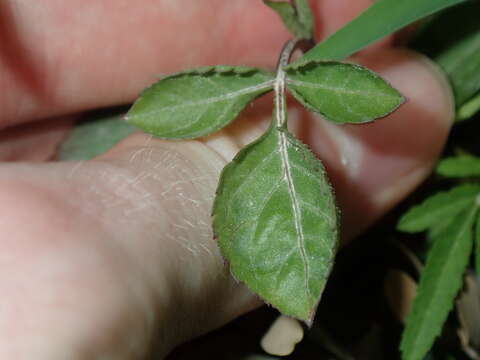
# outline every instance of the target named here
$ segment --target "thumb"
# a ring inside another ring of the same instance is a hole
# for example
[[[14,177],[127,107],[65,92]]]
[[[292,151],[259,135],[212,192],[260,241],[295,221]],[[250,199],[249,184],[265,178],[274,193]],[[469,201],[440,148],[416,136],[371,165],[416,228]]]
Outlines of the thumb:
[[[157,288],[159,298],[168,293],[169,324],[175,324],[176,334],[175,343],[214,329],[261,304],[256,296],[230,276],[213,235],[211,223],[211,213],[216,186],[222,169],[231,155],[240,149],[227,135],[223,137],[219,152],[199,141],[176,142],[159,140],[148,135],[139,133],[131,136],[93,162],[107,162],[109,167],[114,166],[115,174],[109,178],[118,180],[108,186],[115,190],[113,196],[124,200],[123,204],[117,203],[116,209],[110,207],[108,216],[114,224],[116,234],[132,233],[136,241],[127,245],[138,266],[142,267],[153,288]],[[159,276],[166,282],[159,288]]]
[[[118,181],[109,186],[115,190],[115,197],[129,200],[115,209],[109,208],[111,222],[115,224],[114,230],[118,235],[133,232],[137,242],[131,250],[154,285],[161,273],[170,294],[169,303],[172,323],[181,323],[180,329],[182,336],[189,337],[213,329],[255,306],[258,302],[248,290],[230,278],[222,260],[212,233],[210,215],[216,186],[222,168],[244,144],[257,136],[266,123],[259,104],[255,112],[245,114],[253,121],[248,122],[240,121],[222,132],[202,141],[174,142],[162,141],[143,134],[135,134],[95,161],[112,163],[119,173],[112,177]],[[310,136],[303,136],[326,161],[328,167],[334,170],[332,178],[343,212],[347,214],[348,238],[357,233],[381,215],[407,194],[427,175],[447,136],[452,116],[452,97],[444,80],[429,62],[411,53],[392,50],[382,53],[383,65],[378,70],[400,89],[409,100],[409,104],[390,117],[368,127],[345,128],[334,132],[315,127],[319,120],[305,122]],[[349,143],[339,141],[339,131],[349,133]],[[292,118],[306,118],[297,109],[293,109]],[[356,158],[354,173],[347,164]],[[416,129],[415,138],[409,137],[412,127]],[[294,124],[301,136],[303,126]],[[119,220],[126,217],[130,220],[126,223]],[[362,219],[354,221],[362,213]],[[361,59],[365,64],[370,59]],[[372,67],[378,67],[378,60]]]

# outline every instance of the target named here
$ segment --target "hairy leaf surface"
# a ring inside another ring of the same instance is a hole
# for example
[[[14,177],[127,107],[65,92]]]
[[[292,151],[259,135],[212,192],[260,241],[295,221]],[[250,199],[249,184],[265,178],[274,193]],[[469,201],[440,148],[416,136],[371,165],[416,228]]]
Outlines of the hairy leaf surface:
[[[210,134],[228,125],[249,102],[272,89],[273,81],[273,74],[253,68],[243,67],[217,66],[202,68],[177,74],[164,78],[143,92],[127,115],[126,120],[148,132],[162,138],[179,139],[194,138]]]
[[[448,191],[438,193],[428,198],[422,203],[410,209],[407,213],[403,215],[398,224],[398,229],[407,232],[418,232],[423,231],[439,223],[448,220],[467,207],[471,206],[480,192],[480,184],[465,184],[456,187]]]
[[[439,162],[436,172],[442,176],[455,178],[480,176],[480,158],[472,156],[466,155],[454,157],[444,159]]]
[[[284,129],[272,126],[262,138],[243,149],[223,171],[214,206],[214,230],[224,257],[230,262],[232,274],[266,301],[286,315],[311,322],[331,268],[337,245],[337,215],[332,192],[321,163],[308,148]]]
[[[275,11],[282,19],[285,25],[294,36],[300,38],[309,39],[313,37],[313,16],[309,7],[308,3],[304,0],[297,1],[294,3],[283,1],[264,0],[264,3]]]
[[[422,360],[432,345],[435,339],[440,333],[447,316],[453,305],[455,297],[463,281],[463,274],[467,266],[472,248],[472,228],[477,206],[472,206],[456,215],[455,219],[443,233],[436,239],[427,259],[425,267],[422,273],[416,297],[404,331],[401,346],[402,360]]]
[[[338,123],[364,123],[389,114],[404,102],[404,97],[377,74],[360,65],[329,61],[327,62],[311,62],[296,68],[287,70],[287,84],[289,89],[297,99],[307,107],[321,114],[329,120]]]
[[[358,17],[352,21],[308,52],[301,58],[290,66],[294,67],[307,61],[316,60],[342,60],[372,43],[419,19],[451,6],[467,0],[378,0]]]

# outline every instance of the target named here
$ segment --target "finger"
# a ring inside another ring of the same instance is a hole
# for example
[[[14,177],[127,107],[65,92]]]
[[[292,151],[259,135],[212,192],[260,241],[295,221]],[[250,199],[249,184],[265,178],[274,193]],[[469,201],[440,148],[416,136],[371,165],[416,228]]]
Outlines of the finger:
[[[250,65],[272,68],[282,45],[290,36],[276,14],[260,1],[224,0],[209,0],[208,4],[194,0],[170,0],[134,2],[112,0],[92,1],[77,0],[66,2],[51,0],[42,1],[42,6],[34,6],[18,0],[7,0],[0,3],[0,87],[9,90],[0,100],[0,128],[26,121],[130,102],[135,99],[143,88],[157,80],[159,76],[192,67],[217,64]],[[368,5],[368,1],[329,0],[313,2],[318,16],[319,38],[338,27]]]
[[[59,145],[64,139],[72,127],[74,122],[74,117],[61,117],[63,118],[52,119],[37,123],[20,125],[12,128],[6,129],[0,132],[0,161],[4,162],[23,161],[32,161],[34,162],[50,160],[55,156]]]
[[[245,141],[259,131],[260,124],[251,122],[241,126],[237,124],[204,142],[168,142],[141,135],[131,137],[97,160],[75,164],[61,163],[42,165],[8,165],[0,168],[0,194],[9,211],[2,219],[9,227],[2,245],[10,251],[0,252],[0,261],[6,270],[1,274],[19,274],[15,277],[3,276],[0,282],[4,293],[21,295],[21,299],[35,299],[34,303],[24,307],[15,324],[24,341],[53,341],[45,329],[57,329],[56,333],[69,335],[61,340],[63,345],[82,340],[82,348],[96,349],[105,356],[126,350],[120,344],[128,344],[132,331],[137,334],[137,342],[144,350],[152,334],[161,330],[163,347],[214,328],[255,306],[258,302],[252,294],[229,277],[212,236],[210,214],[214,193],[220,170]],[[427,174],[445,139],[452,117],[452,102],[450,93],[432,66],[411,53],[385,52],[378,70],[405,94],[410,101],[396,114],[364,127],[332,127],[295,109],[290,113],[298,132],[326,162],[345,217],[344,229],[351,235],[379,216],[409,191]],[[58,313],[60,321],[52,321],[48,308],[52,298],[65,304]],[[103,335],[120,328],[125,329],[112,338],[103,336],[95,329],[107,329]],[[3,309],[20,305],[10,302],[12,297],[3,297]],[[11,334],[4,318],[0,331]],[[66,286],[83,278],[80,286]],[[92,298],[90,294],[100,292],[104,296]],[[37,316],[27,316],[32,309]],[[74,299],[82,299],[80,306]],[[40,283],[42,292],[35,288]],[[84,321],[93,315],[92,321]]]

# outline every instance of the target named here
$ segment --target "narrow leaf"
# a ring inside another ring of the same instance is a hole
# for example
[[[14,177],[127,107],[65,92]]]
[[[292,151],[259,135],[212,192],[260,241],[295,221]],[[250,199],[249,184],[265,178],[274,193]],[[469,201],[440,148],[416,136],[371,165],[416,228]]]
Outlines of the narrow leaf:
[[[480,13],[480,3],[476,1],[471,1],[440,14],[423,26],[410,46],[422,52],[435,61],[444,71],[450,80],[453,90],[457,107],[457,118],[461,119],[469,117],[480,109],[480,100],[471,102],[480,91],[480,23],[477,18]],[[460,113],[460,109],[469,102],[469,104]]]
[[[402,360],[422,360],[431,347],[435,339],[440,333],[450,310],[453,306],[455,297],[462,283],[463,274],[467,266],[472,248],[472,226],[477,209],[476,205],[458,214],[445,232],[437,239],[428,255],[425,267],[422,273],[417,293],[412,310],[407,320],[407,324],[401,341]]]
[[[178,139],[193,138],[208,135],[228,125],[249,102],[272,89],[274,75],[254,68],[222,66],[217,66],[198,69],[173,75],[163,79],[144,91],[127,115],[126,120],[148,132],[162,138]]]
[[[479,112],[480,112],[480,92],[477,94],[469,100],[460,106],[457,111],[457,120],[460,121],[468,119],[472,117]]]
[[[466,155],[462,155],[462,156],[447,158],[441,161],[438,165],[436,172],[442,176],[455,178],[480,176],[480,158],[472,156]]]
[[[435,226],[439,223],[447,221],[465,208],[471,206],[480,192],[480,184],[466,184],[455,187],[451,190],[444,192],[440,192],[426,199],[423,203],[412,208],[405,214],[401,218],[397,226],[398,229],[405,232],[420,232]]]
[[[476,223],[475,244],[475,270],[477,274],[477,276],[480,276],[480,212],[479,214]],[[480,208],[480,202],[477,198],[477,206],[479,206]]]
[[[223,171],[214,206],[214,230],[224,257],[230,262],[232,272],[235,277],[284,314],[311,323],[332,265],[337,245],[337,214],[333,195],[321,162],[299,141],[284,129],[272,126],[264,136],[241,151]]]
[[[358,17],[312,49],[303,57],[291,65],[293,67],[304,62],[314,60],[342,60],[372,43],[423,17],[427,16],[447,7],[466,1],[465,0],[378,0]]]
[[[65,161],[87,160],[95,157],[107,151],[120,141],[137,130],[135,127],[123,121],[122,116],[124,109],[121,114],[102,111],[95,114],[88,119],[77,124],[65,140],[60,147],[58,156],[60,160]]]
[[[312,38],[312,29],[302,22],[299,17],[296,9],[292,3],[288,2],[283,2],[268,0],[264,0],[264,3],[275,11],[282,19],[285,25],[289,30],[295,37],[308,39]]]
[[[320,113],[329,120],[338,123],[364,123],[389,114],[401,105],[405,101],[401,94],[378,75],[365,67],[359,65],[328,61],[330,62],[310,62],[294,69],[287,69],[287,80],[288,88],[299,101],[312,110]]]

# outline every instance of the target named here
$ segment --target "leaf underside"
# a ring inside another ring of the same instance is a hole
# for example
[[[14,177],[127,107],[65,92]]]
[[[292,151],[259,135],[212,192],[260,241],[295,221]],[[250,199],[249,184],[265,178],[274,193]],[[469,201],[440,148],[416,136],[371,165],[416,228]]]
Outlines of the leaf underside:
[[[234,277],[243,282],[253,291],[284,314],[311,323],[332,265],[337,244],[337,214],[333,195],[321,162],[299,141],[284,129],[272,127],[263,137],[243,149],[223,171],[214,206],[214,230],[224,257],[229,261]]]
[[[420,232],[436,226],[451,219],[459,212],[470,206],[475,202],[475,198],[480,194],[480,184],[464,184],[456,187],[448,191],[438,193],[428,198],[422,203],[414,207],[404,214],[400,220],[398,225],[398,229],[405,232]]]
[[[459,213],[448,227],[433,243],[432,249],[429,253],[420,281],[417,294],[402,337],[401,348],[403,360],[422,360],[432,345],[435,339],[440,334],[443,325],[453,305],[455,296],[461,286],[464,272],[467,266],[472,248],[472,228],[476,207],[472,207]]]
[[[311,62],[293,69],[287,69],[287,84],[289,89],[296,98],[308,108],[321,114],[329,120],[339,124],[348,123],[364,123],[387,115],[400,106],[404,101],[404,97],[377,74],[360,65],[327,61],[325,62]]]
[[[197,69],[173,75],[163,79],[144,91],[128,113],[126,117],[127,121],[161,138],[178,139],[194,138],[208,135],[228,125],[250,101],[271,90],[273,85],[273,74],[253,68],[243,67],[218,66]]]

